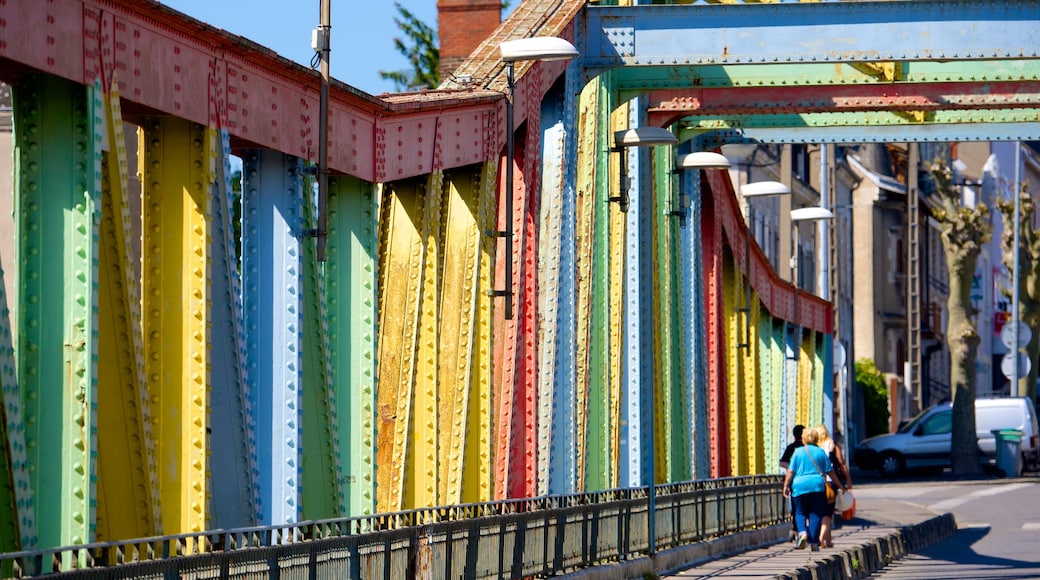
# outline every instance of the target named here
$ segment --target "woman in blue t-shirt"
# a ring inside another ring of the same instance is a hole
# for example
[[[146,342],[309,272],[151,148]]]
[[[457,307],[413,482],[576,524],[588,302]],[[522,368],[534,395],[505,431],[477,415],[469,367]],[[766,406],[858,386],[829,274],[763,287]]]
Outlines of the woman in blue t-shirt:
[[[795,521],[799,532],[796,547],[802,549],[808,544],[813,551],[819,551],[821,522],[827,510],[824,474],[829,475],[832,481],[839,481],[826,452],[817,446],[818,434],[814,428],[803,431],[802,440],[804,445],[793,453],[784,481],[784,496],[792,498]]]

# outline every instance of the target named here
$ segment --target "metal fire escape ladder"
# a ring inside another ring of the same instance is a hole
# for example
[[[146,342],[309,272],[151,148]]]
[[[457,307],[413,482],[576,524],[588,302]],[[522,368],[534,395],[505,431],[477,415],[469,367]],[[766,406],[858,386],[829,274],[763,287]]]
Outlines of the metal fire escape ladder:
[[[919,230],[920,226],[919,207],[918,167],[919,163],[919,148],[917,143],[909,143],[908,148],[907,193],[908,197],[907,216],[907,311],[908,357],[907,390],[913,395],[912,412],[918,411],[922,401],[921,382],[921,335]]]

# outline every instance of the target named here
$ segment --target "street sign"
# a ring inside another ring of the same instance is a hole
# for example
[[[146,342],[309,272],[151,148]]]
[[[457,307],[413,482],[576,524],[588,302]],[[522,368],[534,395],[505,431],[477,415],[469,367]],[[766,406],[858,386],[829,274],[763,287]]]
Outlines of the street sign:
[[[1000,334],[1002,344],[1009,349],[1015,349],[1014,341],[1015,337],[1015,325],[1008,323],[1003,326]],[[1025,348],[1031,339],[1031,331],[1028,325],[1019,320],[1017,325],[1018,333],[1018,348]]]
[[[1005,377],[1010,380],[1014,380],[1015,362],[1015,353],[1008,353],[1004,355],[1001,364],[1001,370]],[[1018,377],[1021,378],[1027,376],[1031,369],[1031,364],[1027,354],[1023,352],[1019,352],[1017,357],[1018,361]]]

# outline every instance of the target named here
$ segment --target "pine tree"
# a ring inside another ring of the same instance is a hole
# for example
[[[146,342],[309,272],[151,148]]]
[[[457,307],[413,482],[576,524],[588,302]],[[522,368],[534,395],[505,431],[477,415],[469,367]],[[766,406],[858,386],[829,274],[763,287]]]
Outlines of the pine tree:
[[[381,78],[392,81],[397,91],[411,91],[437,87],[439,83],[439,49],[437,43],[438,38],[435,30],[420,20],[398,2],[394,2],[398,15],[394,20],[398,28],[404,33],[404,37],[394,37],[395,48],[411,63],[411,69],[392,71],[379,71]]]

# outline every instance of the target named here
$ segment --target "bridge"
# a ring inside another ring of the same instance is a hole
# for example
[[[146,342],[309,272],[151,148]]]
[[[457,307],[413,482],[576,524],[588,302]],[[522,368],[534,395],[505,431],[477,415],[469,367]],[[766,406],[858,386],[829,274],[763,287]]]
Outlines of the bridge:
[[[13,220],[0,247],[4,268],[0,324],[4,460],[0,480],[0,551],[16,552],[230,529],[266,528],[450,506],[642,488],[651,514],[657,485],[770,473],[792,425],[823,423],[831,414],[833,326],[830,304],[783,281],[750,238],[727,170],[677,171],[676,155],[735,142],[824,143],[1038,139],[1040,5],[1033,1],[955,0],[607,6],[574,0],[525,0],[439,90],[374,97],[334,80],[329,97],[327,203],[315,201],[320,76],[249,41],[147,0],[8,0],[0,3],[0,80],[13,87]],[[551,35],[571,41],[581,55],[568,61],[516,61],[512,100],[498,46],[508,39]],[[642,126],[669,127],[677,146],[615,148],[614,132]],[[233,156],[243,161],[240,195],[230,168]]]

